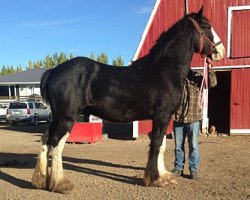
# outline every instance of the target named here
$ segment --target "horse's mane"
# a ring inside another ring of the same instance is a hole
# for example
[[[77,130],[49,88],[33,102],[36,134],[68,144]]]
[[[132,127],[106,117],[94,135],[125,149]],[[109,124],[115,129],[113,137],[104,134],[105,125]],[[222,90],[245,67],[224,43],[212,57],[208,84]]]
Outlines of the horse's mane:
[[[141,66],[139,67],[146,66],[144,67],[156,66],[159,61],[164,58],[167,54],[171,53],[172,50],[168,51],[170,45],[180,38],[186,29],[187,28],[188,20],[189,17],[194,17],[195,13],[190,13],[192,14],[187,15],[182,18],[177,22],[171,26],[168,30],[162,32],[152,48],[150,50],[148,54],[143,57],[138,59],[138,60],[132,62],[132,65],[136,67],[137,66]]]

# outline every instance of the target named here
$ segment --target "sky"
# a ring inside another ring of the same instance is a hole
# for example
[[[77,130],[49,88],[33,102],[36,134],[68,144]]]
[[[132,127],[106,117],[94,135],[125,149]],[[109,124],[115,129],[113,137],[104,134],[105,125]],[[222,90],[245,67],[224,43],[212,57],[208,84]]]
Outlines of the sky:
[[[78,56],[88,56],[93,52],[95,56],[103,52],[108,55],[109,63],[114,59],[121,55],[126,65],[130,62],[133,57],[153,8],[156,0],[7,0],[9,1],[0,0],[0,69],[3,65],[16,67],[20,64],[25,70],[29,60],[36,61],[40,59],[45,59],[47,54],[53,55],[56,52],[60,53],[64,52],[68,55],[71,53]]]

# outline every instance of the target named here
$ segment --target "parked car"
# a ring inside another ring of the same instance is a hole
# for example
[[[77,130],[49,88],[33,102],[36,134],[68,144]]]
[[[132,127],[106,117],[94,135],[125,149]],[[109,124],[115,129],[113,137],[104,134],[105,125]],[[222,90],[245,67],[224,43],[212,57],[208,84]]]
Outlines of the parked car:
[[[50,123],[52,120],[52,116],[50,108],[46,106],[41,102],[33,101],[22,101],[18,102],[14,102],[10,103],[7,113],[7,115],[6,120],[14,125],[17,125],[18,122],[29,122],[29,123],[34,125],[38,125],[39,121],[46,121]]]
[[[2,120],[6,120],[7,108],[7,106],[0,104],[0,118],[1,122]]]

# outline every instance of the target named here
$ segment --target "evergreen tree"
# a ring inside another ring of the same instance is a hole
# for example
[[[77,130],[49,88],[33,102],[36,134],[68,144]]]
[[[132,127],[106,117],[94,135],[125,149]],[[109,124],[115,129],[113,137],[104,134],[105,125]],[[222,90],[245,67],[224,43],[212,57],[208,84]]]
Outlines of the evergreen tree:
[[[13,65],[9,66],[7,68],[7,75],[15,73],[15,69],[14,69]]]
[[[48,53],[45,59],[45,62],[44,63],[46,68],[50,68],[54,66],[54,63],[52,59]]]
[[[12,74],[16,72],[16,70],[15,70],[13,65],[11,65],[10,69],[10,73],[8,74]]]
[[[71,52],[68,59],[67,56],[65,52],[60,53],[59,57],[57,52],[55,52],[52,57],[48,54],[47,54],[44,61],[40,60],[34,61],[33,63],[30,59],[29,61],[27,67],[26,65],[26,70],[37,68],[45,67],[50,68],[55,66],[75,57]],[[6,75],[11,74],[16,72],[20,72],[23,70],[21,65],[19,65],[15,68],[14,69],[13,65],[9,66],[3,65],[1,70],[0,71],[0,75]],[[103,52],[97,56],[97,58],[95,59],[94,53],[92,51],[89,58],[93,60],[96,60],[101,63],[108,64],[108,56]],[[115,59],[113,61],[113,65],[118,66],[123,66],[124,64],[124,62],[121,55],[120,55]]]
[[[37,62],[35,60],[33,63],[34,68],[38,68]]]
[[[97,61],[101,63],[108,64],[108,57],[103,51],[99,56],[98,54]]]
[[[26,70],[33,69],[34,67],[33,62],[30,60],[29,59],[28,66],[27,65]]]
[[[93,60],[95,60],[95,57],[93,52],[92,51],[89,58]]]
[[[39,68],[43,67],[43,64],[42,60],[38,60],[34,65],[34,68]]]
[[[120,54],[115,61],[115,58],[113,61],[113,65],[116,66],[124,66],[124,62]]]
[[[69,59],[73,59],[75,56],[74,57],[73,53],[70,53]]]
[[[19,65],[16,70],[16,72],[22,72],[22,67],[23,66]]]
[[[66,61],[67,61],[67,57],[65,52],[62,52],[59,56],[59,63],[57,64],[60,64]]]
[[[7,68],[4,64],[1,70],[1,74],[2,76],[7,75]]]
[[[55,52],[53,55],[53,62],[54,66],[57,66],[59,63],[59,59],[58,52]]]

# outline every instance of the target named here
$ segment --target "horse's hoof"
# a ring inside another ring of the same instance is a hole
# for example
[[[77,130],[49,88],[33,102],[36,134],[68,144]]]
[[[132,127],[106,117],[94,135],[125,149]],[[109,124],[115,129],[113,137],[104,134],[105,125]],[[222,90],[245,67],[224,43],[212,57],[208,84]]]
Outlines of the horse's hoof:
[[[144,178],[144,182],[146,186],[150,186],[163,187],[170,184],[178,184],[176,179],[171,173],[167,173],[163,175],[162,175],[158,178],[156,180],[152,180],[149,176],[145,176]]]
[[[49,189],[51,191],[59,193],[69,193],[71,189],[72,190],[74,187],[74,185],[67,179],[63,177],[64,178],[59,179],[61,180],[56,181],[50,180]]]
[[[41,173],[37,171],[35,171],[32,178],[32,185],[36,187],[37,188],[42,189],[46,189],[47,186],[46,181],[46,176]]]

